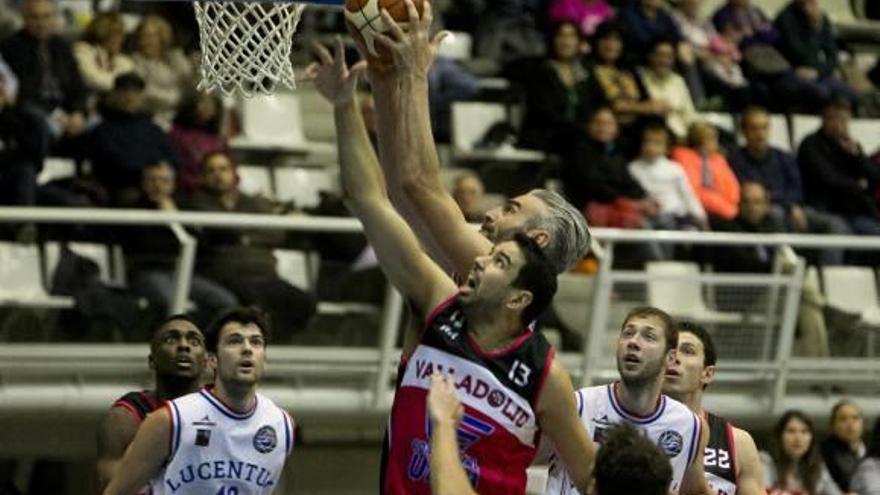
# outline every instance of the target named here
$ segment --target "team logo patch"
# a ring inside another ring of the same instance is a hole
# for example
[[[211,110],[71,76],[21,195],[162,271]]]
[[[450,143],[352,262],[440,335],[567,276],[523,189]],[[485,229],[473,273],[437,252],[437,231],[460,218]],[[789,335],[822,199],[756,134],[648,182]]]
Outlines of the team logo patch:
[[[205,429],[197,429],[195,441],[195,445],[204,447],[209,445],[211,433],[211,430]]]
[[[659,448],[670,457],[674,457],[681,453],[683,446],[683,438],[678,432],[671,430],[667,430],[660,435],[657,443]]]
[[[497,408],[501,407],[504,403],[506,398],[505,394],[499,390],[493,390],[490,394],[487,399],[489,403],[492,407]]]
[[[265,454],[274,450],[277,445],[277,435],[273,427],[265,425],[258,430],[253,439],[253,447],[259,452]]]

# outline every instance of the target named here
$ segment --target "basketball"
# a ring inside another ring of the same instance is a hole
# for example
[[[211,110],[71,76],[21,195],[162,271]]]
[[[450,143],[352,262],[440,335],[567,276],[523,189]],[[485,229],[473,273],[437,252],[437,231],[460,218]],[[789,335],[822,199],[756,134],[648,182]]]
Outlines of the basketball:
[[[404,0],[346,0],[345,9],[346,24],[352,36],[361,40],[372,54],[382,59],[387,57],[383,48],[375,44],[375,33],[385,33],[389,30],[380,14],[382,9],[387,10],[391,17],[405,29],[409,19],[407,8]],[[413,0],[421,17],[424,3],[430,0]]]

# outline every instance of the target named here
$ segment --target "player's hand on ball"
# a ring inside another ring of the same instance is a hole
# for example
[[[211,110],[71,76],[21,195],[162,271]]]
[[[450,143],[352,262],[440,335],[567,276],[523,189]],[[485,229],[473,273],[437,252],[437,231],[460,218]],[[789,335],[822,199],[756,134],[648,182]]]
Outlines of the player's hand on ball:
[[[343,42],[341,36],[336,36],[334,54],[330,52],[325,46],[317,42],[313,42],[313,50],[319,60],[310,64],[305,70],[305,80],[312,81],[321,95],[335,105],[340,105],[352,102],[355,97],[358,79],[366,68],[366,61],[360,61],[349,68],[346,64]]]
[[[453,377],[438,373],[434,373],[431,377],[431,387],[428,397],[428,407],[432,423],[437,424],[448,424],[457,425],[461,420],[463,413],[463,407],[456,394]]]
[[[376,41],[386,48],[391,52],[395,70],[400,74],[409,74],[426,76],[437,55],[439,47],[443,40],[452,33],[442,31],[431,37],[430,34],[433,17],[431,2],[425,0],[421,18],[413,0],[404,0],[409,16],[406,32],[385,9],[380,12],[385,24],[389,29],[388,34],[376,33]]]

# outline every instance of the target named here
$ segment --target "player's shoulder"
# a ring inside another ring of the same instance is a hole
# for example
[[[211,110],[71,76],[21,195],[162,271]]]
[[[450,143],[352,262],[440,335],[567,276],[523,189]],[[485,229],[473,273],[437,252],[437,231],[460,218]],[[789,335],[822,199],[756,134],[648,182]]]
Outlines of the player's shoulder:
[[[162,405],[155,397],[155,392],[148,390],[137,390],[128,392],[121,396],[113,402],[108,413],[108,417],[114,418],[129,417],[136,423],[140,423],[152,412]]]

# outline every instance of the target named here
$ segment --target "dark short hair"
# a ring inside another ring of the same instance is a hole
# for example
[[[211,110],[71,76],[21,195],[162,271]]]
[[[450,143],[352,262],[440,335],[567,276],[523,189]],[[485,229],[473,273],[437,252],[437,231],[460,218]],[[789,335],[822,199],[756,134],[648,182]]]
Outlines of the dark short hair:
[[[852,112],[852,103],[847,99],[840,96],[835,96],[830,98],[826,101],[822,107],[822,114],[832,110],[843,110],[848,112]]]
[[[657,119],[651,119],[647,120],[641,128],[641,132],[642,140],[644,140],[644,136],[648,133],[660,133],[664,134],[668,144],[671,140],[671,134],[669,130],[664,121]]]
[[[671,45],[674,51],[677,43],[675,39],[669,37],[659,36],[652,39],[649,44],[647,53],[653,53],[659,46],[664,45]]]
[[[594,44],[600,40],[612,37],[616,37],[619,39],[623,38],[621,23],[613,19],[609,19],[599,24],[596,28],[591,38],[591,44]]]
[[[770,111],[766,108],[762,106],[756,105],[750,105],[744,109],[741,113],[740,118],[740,127],[744,126],[744,124],[747,118],[752,115],[759,114],[769,115]]]
[[[523,311],[521,318],[524,325],[528,325],[533,321],[549,306],[557,289],[556,269],[554,265],[544,253],[540,245],[533,239],[524,233],[518,231],[513,238],[523,254],[524,262],[512,284],[516,288],[527,290],[532,293],[532,301]]]
[[[594,107],[587,113],[586,120],[587,123],[591,123],[600,113],[607,112],[611,113],[617,121],[617,115],[613,109],[610,105],[601,105],[601,104]]]
[[[851,406],[859,411],[860,415],[862,415],[861,408],[853,401],[849,399],[843,399],[839,401],[832,407],[830,415],[830,422],[833,424],[836,419],[836,417],[842,407],[846,406]]]
[[[694,334],[702,344],[704,353],[704,357],[703,361],[704,367],[709,366],[714,366],[717,361],[717,352],[712,338],[706,328],[692,321],[678,321],[676,324],[678,334],[687,333]]]
[[[627,313],[621,326],[621,331],[632,318],[640,318],[655,317],[661,320],[663,324],[667,351],[677,349],[678,343],[678,330],[671,316],[664,311],[658,308],[649,306],[643,306],[634,308]]]
[[[116,77],[114,81],[113,89],[118,91],[125,90],[132,90],[132,89],[141,91],[145,89],[145,81],[136,72],[127,72]]]
[[[222,313],[209,325],[205,331],[205,347],[209,352],[216,353],[221,331],[227,324],[232,322],[242,324],[240,325],[254,324],[260,329],[265,342],[268,343],[271,336],[271,331],[269,315],[259,308],[251,306],[252,307],[238,307],[229,309]]]
[[[595,479],[597,491],[600,495],[667,495],[672,479],[672,468],[668,459],[655,444],[639,432],[635,427],[628,423],[620,423],[606,430],[604,440],[596,455],[595,468]]]
[[[151,344],[155,343],[155,339],[161,329],[169,323],[173,321],[183,321],[187,322],[191,324],[198,330],[202,332],[198,325],[190,316],[180,313],[182,314],[175,314],[167,317],[158,323],[153,329],[150,338]]]
[[[545,39],[547,53],[551,55],[551,57],[555,55],[555,38],[564,27],[572,27],[577,35],[579,40],[583,41],[584,37],[580,29],[580,27],[576,22],[569,20],[563,20],[552,24],[547,32],[548,34],[546,40]]]

